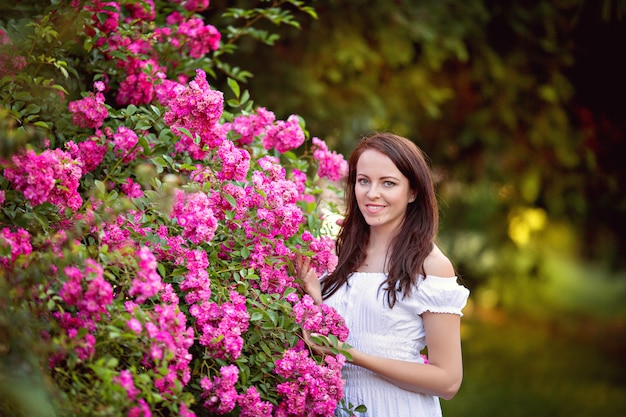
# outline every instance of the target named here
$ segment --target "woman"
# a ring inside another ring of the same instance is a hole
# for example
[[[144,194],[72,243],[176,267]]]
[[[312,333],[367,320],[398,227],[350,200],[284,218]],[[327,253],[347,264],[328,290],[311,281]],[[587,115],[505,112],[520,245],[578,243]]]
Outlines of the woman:
[[[329,275],[319,281],[308,259],[300,260],[298,268],[303,290],[311,296],[317,304],[325,303],[335,308],[345,319],[351,335],[347,341],[352,359],[344,368],[346,402],[355,405],[364,404],[368,410],[364,415],[374,417],[441,416],[439,397],[450,400],[459,389],[462,379],[462,356],[460,338],[460,318],[469,294],[466,288],[458,284],[452,264],[434,243],[438,225],[438,207],[430,170],[421,151],[410,140],[388,133],[376,133],[364,138],[349,157],[349,170],[346,187],[346,213],[336,243],[339,266]],[[320,353],[330,353],[327,349],[313,343],[307,333],[306,341]],[[428,346],[428,361],[423,359],[420,352]]]

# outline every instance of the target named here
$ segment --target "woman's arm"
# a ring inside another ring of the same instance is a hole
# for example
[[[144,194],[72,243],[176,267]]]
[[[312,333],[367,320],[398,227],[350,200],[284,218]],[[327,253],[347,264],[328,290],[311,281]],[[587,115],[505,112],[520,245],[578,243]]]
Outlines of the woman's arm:
[[[372,371],[388,379],[395,384],[405,389],[438,396],[447,400],[453,398],[460,387],[462,380],[462,357],[460,337],[460,315],[450,314],[424,312],[423,316],[428,348],[428,364],[423,364],[369,355],[352,348],[347,350],[352,356],[352,363]]]

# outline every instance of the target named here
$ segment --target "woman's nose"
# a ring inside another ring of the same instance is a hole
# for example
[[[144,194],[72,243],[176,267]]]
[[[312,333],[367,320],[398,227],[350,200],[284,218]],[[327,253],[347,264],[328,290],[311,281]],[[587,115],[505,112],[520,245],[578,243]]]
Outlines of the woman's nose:
[[[369,189],[367,193],[367,197],[371,199],[375,199],[379,197],[380,195],[380,193],[377,186],[373,185],[369,188]]]

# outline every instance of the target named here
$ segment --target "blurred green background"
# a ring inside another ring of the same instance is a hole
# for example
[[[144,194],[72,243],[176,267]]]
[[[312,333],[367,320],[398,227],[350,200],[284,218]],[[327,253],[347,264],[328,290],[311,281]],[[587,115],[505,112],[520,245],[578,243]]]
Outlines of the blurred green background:
[[[320,0],[312,2],[319,15],[317,19],[302,18],[302,29],[282,30],[280,39],[272,48],[244,42],[231,62],[254,73],[248,85],[257,105],[266,106],[282,118],[296,112],[306,120],[308,130],[347,156],[360,136],[372,130],[390,130],[413,139],[430,157],[441,202],[441,243],[472,293],[463,322],[465,380],[458,396],[442,404],[446,416],[620,416],[626,408],[626,197],[626,139],[626,78],[626,1],[616,0],[412,0]],[[226,6],[226,1],[212,1],[207,16]]]

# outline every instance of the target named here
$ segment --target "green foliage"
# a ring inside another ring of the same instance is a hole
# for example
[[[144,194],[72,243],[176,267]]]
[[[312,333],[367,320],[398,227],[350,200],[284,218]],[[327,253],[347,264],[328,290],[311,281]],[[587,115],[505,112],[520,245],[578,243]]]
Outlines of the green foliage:
[[[624,38],[624,1],[545,1],[529,2],[473,0],[469,1],[374,2],[318,1],[319,20],[308,22],[301,33],[284,32],[279,48],[251,50],[236,57],[242,65],[263,60],[265,71],[250,81],[250,91],[259,97],[260,103],[286,114],[294,109],[306,119],[309,127],[347,154],[361,135],[372,130],[390,130],[414,139],[431,158],[443,207],[442,239],[451,244],[469,234],[478,235],[483,251],[503,260],[507,257],[497,255],[499,248],[516,248],[514,240],[507,234],[510,219],[518,210],[530,207],[546,211],[548,222],[571,224],[582,243],[572,256],[590,260],[601,258],[610,268],[623,269],[626,228],[624,217],[626,178],[617,157],[624,152],[623,93],[623,64],[616,64],[614,57],[620,54],[617,39]],[[479,265],[472,258],[460,267],[478,283],[487,281],[494,263]],[[451,259],[464,259],[463,251],[450,253]]]

